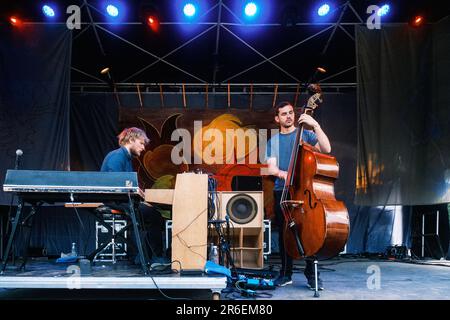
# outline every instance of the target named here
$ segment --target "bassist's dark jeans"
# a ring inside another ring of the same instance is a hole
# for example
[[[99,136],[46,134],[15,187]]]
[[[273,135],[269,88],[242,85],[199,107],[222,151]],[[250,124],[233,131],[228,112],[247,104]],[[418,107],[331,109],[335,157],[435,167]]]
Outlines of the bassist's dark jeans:
[[[281,265],[280,276],[286,276],[291,277],[293,272],[293,260],[286,252],[284,245],[284,232],[292,232],[285,228],[285,219],[283,213],[281,209],[280,203],[282,195],[282,191],[278,191],[274,190],[274,205],[275,221],[278,227],[279,233],[279,251],[281,258]],[[306,266],[304,272],[307,279],[314,277],[314,264],[312,260],[306,258]]]
[[[279,234],[278,240],[279,252],[281,259],[281,265],[280,276],[286,276],[291,277],[292,275],[293,263],[293,259],[289,256],[287,254],[285,250],[284,241],[284,234],[286,231],[289,232],[289,230],[285,230],[285,225],[284,221],[285,221],[283,213],[281,209],[280,203],[282,195],[282,191],[274,191],[274,205],[275,221],[278,227],[278,236]]]

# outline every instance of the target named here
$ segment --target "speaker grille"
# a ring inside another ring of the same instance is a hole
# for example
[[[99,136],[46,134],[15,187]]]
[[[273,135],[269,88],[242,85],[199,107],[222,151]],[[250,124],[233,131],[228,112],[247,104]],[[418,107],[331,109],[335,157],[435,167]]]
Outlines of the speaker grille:
[[[237,194],[230,198],[227,204],[226,208],[226,212],[230,219],[234,222],[238,224],[245,224],[250,222],[257,216],[258,210],[258,206],[255,200],[250,196],[246,194]]]

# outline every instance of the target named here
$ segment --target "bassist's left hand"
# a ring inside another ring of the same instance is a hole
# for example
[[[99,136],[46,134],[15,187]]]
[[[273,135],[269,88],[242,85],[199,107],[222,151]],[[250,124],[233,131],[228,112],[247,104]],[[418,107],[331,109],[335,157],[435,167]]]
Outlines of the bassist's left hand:
[[[304,113],[302,113],[298,121],[299,124],[303,124],[306,130],[314,130],[320,126],[316,120],[309,115]]]

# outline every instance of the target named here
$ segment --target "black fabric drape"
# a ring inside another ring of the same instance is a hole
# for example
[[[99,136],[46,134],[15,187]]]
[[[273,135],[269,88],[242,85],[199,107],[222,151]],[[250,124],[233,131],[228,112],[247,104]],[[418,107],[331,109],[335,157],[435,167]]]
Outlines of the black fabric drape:
[[[21,168],[25,169],[56,170],[67,170],[69,165],[69,95],[71,44],[71,32],[64,26],[25,25],[20,28],[12,28],[4,27],[0,28],[0,141],[0,177],[2,184],[7,169],[14,168],[16,149],[23,149]],[[0,191],[0,204],[9,204],[10,196]]]
[[[70,152],[71,166],[71,171],[96,171],[100,170],[103,159],[108,152],[119,147],[116,136],[118,133],[118,108],[116,100],[112,94],[98,93],[80,94],[82,93],[72,93],[71,98],[71,148]]]
[[[449,76],[450,36],[450,19],[446,19],[435,25],[427,25],[420,28],[413,28],[406,25],[398,26],[384,24],[380,30],[368,30],[364,25],[356,28],[358,71],[358,136],[356,204],[368,206],[432,204],[450,202],[449,184],[450,152],[450,80]]]
[[[347,253],[385,253],[387,247],[394,245],[402,245],[410,248],[412,239],[411,234],[411,228],[412,212],[410,206],[357,206],[348,211],[352,213],[350,226],[351,225],[349,237],[347,244]]]
[[[33,219],[33,225],[31,230],[29,248],[44,248],[47,256],[59,256],[63,253],[70,254],[72,242],[76,244],[77,251],[79,255],[88,255],[96,249],[96,221],[93,215],[87,211],[94,209],[87,209],[79,208],[76,210],[73,208],[67,208],[59,206],[44,206],[39,208]],[[23,256],[26,249],[26,238],[31,229],[20,225],[14,248],[16,256]],[[31,207],[26,206],[23,212],[28,213]]]

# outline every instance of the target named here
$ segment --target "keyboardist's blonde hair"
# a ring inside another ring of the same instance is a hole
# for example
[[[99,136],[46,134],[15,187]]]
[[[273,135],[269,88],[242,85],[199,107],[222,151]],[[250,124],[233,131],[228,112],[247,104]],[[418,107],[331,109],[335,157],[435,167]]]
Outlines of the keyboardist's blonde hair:
[[[118,138],[119,145],[123,146],[130,142],[132,140],[141,138],[144,139],[146,145],[149,141],[150,141],[147,136],[145,132],[141,129],[134,127],[130,127],[132,128],[126,128],[117,136]]]

